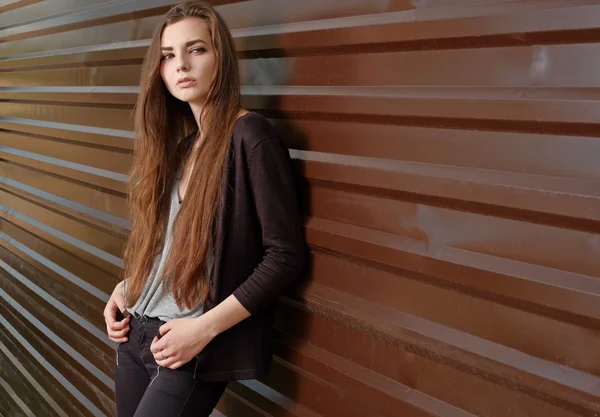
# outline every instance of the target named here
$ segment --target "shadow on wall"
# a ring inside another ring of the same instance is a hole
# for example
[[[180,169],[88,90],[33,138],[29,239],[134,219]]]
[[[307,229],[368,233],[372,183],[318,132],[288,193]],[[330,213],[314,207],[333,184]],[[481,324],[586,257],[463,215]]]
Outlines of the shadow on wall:
[[[307,260],[304,270],[299,278],[280,301],[275,322],[274,345],[274,363],[271,372],[259,382],[253,381],[242,382],[244,389],[250,389],[276,405],[268,409],[269,414],[275,417],[289,416],[289,412],[285,408],[285,404],[291,402],[300,403],[299,394],[299,374],[286,363],[294,363],[298,353],[297,348],[303,341],[308,339],[310,317],[306,312],[305,302],[302,295],[309,282],[312,260],[308,245],[306,245]],[[269,47],[268,51],[254,51],[250,53],[240,53],[240,68],[242,79],[243,106],[249,110],[258,112],[268,118],[281,137],[288,149],[307,149],[308,142],[304,132],[294,122],[294,114],[282,110],[281,101],[282,94],[289,93],[288,83],[291,71],[290,63],[283,49]],[[302,214],[306,219],[310,217],[310,187],[304,175],[304,162],[292,159],[296,183],[296,193]],[[274,37],[269,40],[271,45],[278,40]],[[238,45],[241,51],[246,51],[245,45]]]

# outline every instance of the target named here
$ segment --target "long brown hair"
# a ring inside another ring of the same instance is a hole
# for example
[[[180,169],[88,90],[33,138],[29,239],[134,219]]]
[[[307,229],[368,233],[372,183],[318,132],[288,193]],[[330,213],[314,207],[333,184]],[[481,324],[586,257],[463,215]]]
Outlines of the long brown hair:
[[[132,227],[124,254],[127,286],[126,303],[129,307],[137,302],[151,271],[157,255],[161,252],[166,232],[171,193],[177,171],[200,134],[190,106],[172,96],[165,86],[160,74],[162,33],[167,26],[191,17],[201,18],[208,24],[216,60],[214,77],[200,118],[201,144],[188,155],[194,169],[186,189],[185,198],[174,224],[171,248],[163,276],[163,287],[171,289],[179,307],[191,308],[206,300],[209,288],[207,272],[207,264],[214,224],[219,208],[225,163],[234,122],[241,107],[239,71],[234,42],[225,22],[209,4],[203,1],[187,1],[172,8],[163,17],[156,29],[142,67],[141,86],[135,110],[135,129],[137,138],[130,180],[129,205]]]

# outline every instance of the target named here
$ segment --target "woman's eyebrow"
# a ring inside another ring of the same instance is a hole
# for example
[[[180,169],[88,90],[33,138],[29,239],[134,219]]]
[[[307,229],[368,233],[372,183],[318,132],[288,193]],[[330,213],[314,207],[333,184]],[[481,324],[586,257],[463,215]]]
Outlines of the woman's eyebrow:
[[[187,47],[188,47],[197,43],[202,43],[206,44],[206,42],[201,39],[196,39],[194,40],[193,40],[186,42],[184,46]],[[172,51],[174,47],[166,46],[165,47],[161,47],[161,50]]]

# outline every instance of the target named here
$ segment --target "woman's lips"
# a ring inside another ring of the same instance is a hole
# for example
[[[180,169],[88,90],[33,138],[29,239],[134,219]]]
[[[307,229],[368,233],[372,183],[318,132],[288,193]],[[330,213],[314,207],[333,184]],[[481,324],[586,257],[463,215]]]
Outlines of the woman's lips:
[[[181,88],[186,88],[191,86],[194,85],[196,81],[193,79],[183,79],[177,83],[177,86]]]

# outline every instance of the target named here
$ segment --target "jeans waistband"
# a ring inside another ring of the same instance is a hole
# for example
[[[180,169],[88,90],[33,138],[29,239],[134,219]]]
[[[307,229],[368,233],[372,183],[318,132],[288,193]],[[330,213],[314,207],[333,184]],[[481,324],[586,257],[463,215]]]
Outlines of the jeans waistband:
[[[133,313],[133,318],[137,319],[140,323],[146,325],[144,324],[153,323],[160,324],[164,323],[163,321],[158,318],[154,317],[150,317],[145,315],[141,315],[137,313]]]

